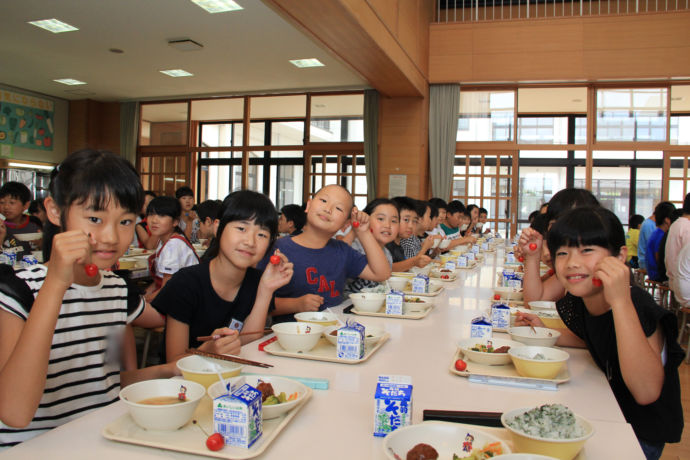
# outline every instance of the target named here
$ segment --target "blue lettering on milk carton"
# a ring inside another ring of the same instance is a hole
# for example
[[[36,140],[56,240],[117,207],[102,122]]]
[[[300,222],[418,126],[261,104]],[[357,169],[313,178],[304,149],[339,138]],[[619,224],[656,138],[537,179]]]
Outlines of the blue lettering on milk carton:
[[[423,274],[417,274],[412,280],[412,291],[415,293],[427,293],[429,286],[429,277]]]
[[[492,305],[492,316],[491,318],[492,328],[497,329],[508,329],[510,325],[510,310],[509,306],[503,303],[497,302]]]
[[[451,260],[450,260],[446,262],[444,266],[445,269],[454,271],[456,268],[456,262]]]
[[[345,326],[339,329],[337,333],[337,358],[357,360],[364,358],[365,348],[365,327],[355,321],[348,319]]]
[[[476,256],[474,252],[467,252],[465,255],[466,259],[467,257],[468,262],[470,261],[474,261],[476,258]]]
[[[515,263],[516,261],[516,259],[514,253],[511,251],[506,254],[506,262],[509,263]]]
[[[411,377],[407,376],[393,375],[379,375],[377,382],[377,386],[375,396],[375,405],[374,436],[383,437],[398,428],[410,425],[412,416],[412,389],[413,389]]]
[[[492,338],[492,325],[490,321],[483,316],[475,318],[471,321],[470,338],[476,338],[482,340],[488,340]]]
[[[468,260],[466,256],[465,255],[461,255],[456,258],[457,267],[467,267],[468,263]]]
[[[214,431],[221,434],[224,438],[226,445],[248,449],[262,436],[262,392],[248,384],[243,384],[230,394],[219,396],[213,400],[213,413]]]
[[[403,315],[403,308],[404,296],[402,291],[391,290],[389,294],[387,294],[386,299],[386,314],[393,315]]]
[[[479,245],[476,244],[472,246],[471,251],[471,252],[475,254],[479,253],[480,249]]]

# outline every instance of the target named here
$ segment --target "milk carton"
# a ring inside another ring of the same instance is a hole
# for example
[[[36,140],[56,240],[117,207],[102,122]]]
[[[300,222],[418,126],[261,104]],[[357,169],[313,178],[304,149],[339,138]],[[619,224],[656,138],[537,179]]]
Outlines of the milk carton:
[[[474,252],[468,252],[463,256],[465,256],[469,264],[472,261],[476,260],[476,256]]]
[[[508,329],[510,325],[510,310],[509,306],[501,302],[497,302],[492,305],[492,316],[491,318],[492,328],[497,329]]]
[[[475,254],[478,254],[480,251],[480,246],[476,244],[474,244],[471,249],[471,252]]]
[[[417,274],[412,280],[412,291],[415,293],[428,293],[429,287],[429,277],[423,274]]]
[[[456,261],[455,261],[450,260],[445,263],[444,268],[449,270],[454,271],[456,268]]]
[[[375,396],[375,405],[374,436],[383,437],[398,428],[410,425],[412,417],[412,384],[411,377],[407,376],[393,375],[379,375],[377,382],[377,386]]]
[[[257,389],[247,384],[243,384],[236,389],[234,387],[232,393],[220,396],[213,400],[213,412],[214,432],[220,433],[224,438],[226,445],[248,449],[262,436],[262,393]]]
[[[482,242],[481,246],[481,250],[484,251],[488,251],[489,249],[489,243],[487,242]]]
[[[393,315],[403,315],[403,308],[404,296],[402,291],[391,290],[389,294],[387,294],[386,299],[386,314]]]
[[[481,341],[490,340],[492,337],[492,325],[490,321],[483,316],[475,318],[471,321],[470,337],[478,339]]]
[[[337,334],[337,357],[344,359],[352,359],[356,360],[364,358],[365,348],[365,327],[359,323],[351,320],[348,320],[345,327],[338,329]]]
[[[506,262],[509,263],[515,263],[516,261],[516,259],[513,251],[506,253]]]

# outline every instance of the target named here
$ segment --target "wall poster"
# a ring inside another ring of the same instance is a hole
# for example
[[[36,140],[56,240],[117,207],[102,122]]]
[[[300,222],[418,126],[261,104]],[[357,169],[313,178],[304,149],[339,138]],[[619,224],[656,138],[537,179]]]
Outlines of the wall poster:
[[[6,90],[0,90],[0,146],[5,151],[7,146],[47,150],[53,150],[54,127],[53,129],[54,103],[50,100]]]

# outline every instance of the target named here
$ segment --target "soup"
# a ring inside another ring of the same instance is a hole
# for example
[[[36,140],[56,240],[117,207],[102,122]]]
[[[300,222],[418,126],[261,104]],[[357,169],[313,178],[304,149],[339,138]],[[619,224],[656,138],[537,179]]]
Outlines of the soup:
[[[175,396],[158,396],[144,399],[138,402],[138,404],[155,405],[168,405],[172,404],[181,403],[185,401],[179,399],[179,397]]]

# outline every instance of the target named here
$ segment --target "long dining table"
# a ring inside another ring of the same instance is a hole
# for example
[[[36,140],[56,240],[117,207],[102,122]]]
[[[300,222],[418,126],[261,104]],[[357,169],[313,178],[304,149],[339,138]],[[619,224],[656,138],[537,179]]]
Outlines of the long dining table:
[[[435,300],[435,307],[425,318],[416,320],[351,315],[342,313],[348,302],[332,309],[343,318],[355,318],[365,325],[382,326],[391,336],[369,360],[356,364],[349,364],[276,356],[260,351],[258,345],[271,336],[243,346],[242,357],[275,365],[269,369],[245,367],[246,372],[324,379],[328,381],[328,390],[317,389],[296,415],[259,457],[267,459],[386,459],[382,438],[373,436],[374,414],[374,395],[378,376],[384,374],[404,375],[412,377],[413,425],[422,422],[423,410],[502,412],[521,407],[534,407],[547,403],[562,403],[591,422],[595,430],[577,459],[645,459],[631,427],[627,424],[603,373],[596,366],[586,349],[567,348],[570,358],[567,364],[570,379],[553,390],[475,383],[450,371],[459,340],[470,337],[470,320],[490,310],[492,291],[503,264],[503,248],[487,254],[483,263],[473,269],[460,271],[457,280],[443,283],[445,289]],[[67,459],[132,460],[205,458],[196,455],[111,441],[100,435],[103,428],[127,412],[124,402],[118,401],[1,453],[0,459]],[[510,440],[504,429],[490,428],[495,433]],[[495,337],[508,337],[506,333],[494,333]]]

